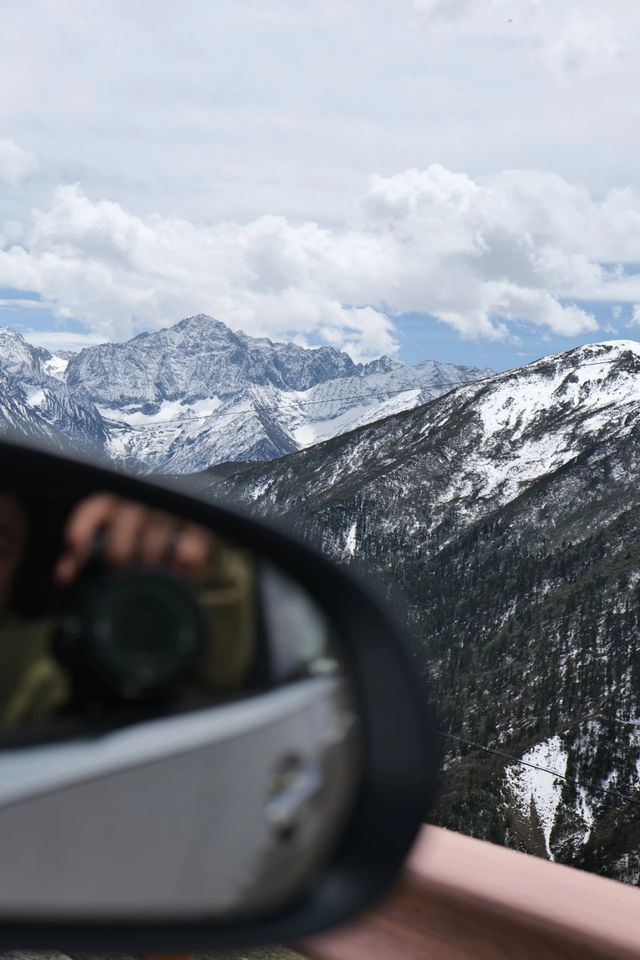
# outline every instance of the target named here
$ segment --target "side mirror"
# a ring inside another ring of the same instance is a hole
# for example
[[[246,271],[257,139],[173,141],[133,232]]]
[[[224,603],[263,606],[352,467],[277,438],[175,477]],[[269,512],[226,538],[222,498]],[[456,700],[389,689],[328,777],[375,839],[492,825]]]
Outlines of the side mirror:
[[[360,584],[316,552],[277,529],[170,487],[144,481],[17,443],[0,443],[0,760],[0,949],[223,950],[297,939],[347,920],[381,895],[394,879],[426,814],[434,791],[435,751],[420,691],[402,642],[383,610]]]

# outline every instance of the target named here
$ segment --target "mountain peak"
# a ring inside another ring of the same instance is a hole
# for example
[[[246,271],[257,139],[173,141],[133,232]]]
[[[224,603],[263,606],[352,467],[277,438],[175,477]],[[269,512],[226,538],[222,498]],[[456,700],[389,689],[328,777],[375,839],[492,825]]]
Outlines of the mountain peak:
[[[21,332],[12,327],[0,326],[0,366],[10,372],[26,378],[43,376],[42,364],[51,358],[51,354],[42,348],[33,346],[27,342]]]
[[[530,367],[539,364],[547,364],[558,361],[578,365],[583,365],[592,362],[600,362],[612,361],[626,353],[630,353],[640,356],[640,342],[629,339],[614,339],[616,340],[601,341],[580,345],[563,352],[542,357],[525,366]],[[524,368],[514,368],[515,370]]]
[[[199,314],[187,316],[174,325],[165,329],[182,330],[196,327],[200,329],[205,328],[215,329],[221,331],[232,333],[231,329],[227,325],[208,314],[200,313]]]
[[[3,340],[8,339],[18,339],[24,342],[24,338],[21,332],[15,328],[4,325],[0,325],[0,336]]]
[[[606,341],[598,341],[576,348],[578,350],[591,350],[595,351],[599,350],[608,351],[614,350],[625,351],[630,350],[636,353],[640,353],[640,342],[630,339],[615,339]]]
[[[183,319],[169,327],[167,327],[157,332],[171,334],[181,334],[186,333],[193,336],[208,336],[215,335],[227,339],[231,339],[243,335],[236,333],[221,320],[218,320],[207,313],[197,313],[192,316]]]
[[[15,348],[26,349],[34,349],[25,339],[22,333],[17,329],[7,326],[0,326],[0,361],[6,354],[6,350],[17,349]]]
[[[405,366],[390,357],[381,357],[368,364],[356,364],[348,354],[326,345],[309,348],[290,341],[280,342],[235,331],[209,315],[202,313],[183,318],[176,325],[141,335],[121,344],[96,345],[70,358],[64,377],[72,396],[95,402],[111,426],[113,451],[156,469],[186,472],[228,460],[267,459],[304,447],[426,400],[476,378],[476,372],[452,364],[436,369]]]
[[[386,355],[384,355],[362,365],[362,375],[368,375],[374,373],[388,373],[400,369],[404,366],[401,362]]]
[[[157,404],[166,401],[190,402],[232,395],[255,386],[297,391],[304,390],[329,380],[354,374],[358,370],[349,356],[330,347],[309,349],[290,342],[275,343],[266,338],[257,338],[233,331],[223,323],[205,314],[198,314],[183,319],[174,326],[138,336],[122,344],[100,345],[86,349],[70,360],[67,372],[67,384],[112,409],[128,404]]]

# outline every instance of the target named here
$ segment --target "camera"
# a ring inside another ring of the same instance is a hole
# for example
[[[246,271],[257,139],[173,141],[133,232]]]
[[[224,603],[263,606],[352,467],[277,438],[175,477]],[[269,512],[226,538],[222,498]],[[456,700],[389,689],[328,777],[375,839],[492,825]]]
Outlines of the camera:
[[[54,642],[53,653],[71,678],[74,702],[81,703],[96,701],[140,703],[170,699],[178,692],[180,684],[194,675],[205,645],[205,624],[199,601],[190,585],[166,572],[143,567],[112,570],[94,559],[71,590]]]

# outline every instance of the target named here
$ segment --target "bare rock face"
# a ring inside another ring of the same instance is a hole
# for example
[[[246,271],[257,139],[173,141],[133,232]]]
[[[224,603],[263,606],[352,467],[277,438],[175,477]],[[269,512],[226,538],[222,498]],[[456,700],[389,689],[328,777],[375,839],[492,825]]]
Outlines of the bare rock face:
[[[104,344],[84,349],[69,362],[66,378],[69,387],[85,394],[93,400],[104,404],[153,403],[176,399],[188,401],[204,397],[229,395],[249,386],[271,386],[286,390],[304,390],[318,383],[355,372],[358,368],[347,355],[328,347],[309,350],[290,343],[276,344],[267,339],[258,339],[235,333],[222,323],[204,314],[183,320],[174,326],[154,333],[144,333],[123,344]]]

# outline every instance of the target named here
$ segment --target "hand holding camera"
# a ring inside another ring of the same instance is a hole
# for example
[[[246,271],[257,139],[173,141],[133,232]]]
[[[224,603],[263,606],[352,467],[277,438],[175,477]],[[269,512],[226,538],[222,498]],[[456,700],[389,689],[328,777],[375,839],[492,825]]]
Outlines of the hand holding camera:
[[[101,559],[111,567],[126,566],[134,563],[151,567],[163,567],[179,574],[191,574],[203,567],[210,555],[213,539],[205,529],[144,505],[105,493],[97,493],[82,500],[73,508],[66,522],[63,538],[65,548],[54,569],[54,577],[60,585],[68,585],[75,579],[90,560],[95,549],[96,537],[100,537]]]
[[[54,580],[68,592],[67,612],[55,643],[55,655],[72,676],[75,701],[122,701],[137,702],[158,701],[171,696],[181,682],[194,670],[205,644],[201,607],[187,579],[203,569],[211,556],[212,538],[206,530],[164,513],[109,494],[97,493],[80,501],[69,514],[63,533],[64,551],[54,567]]]

